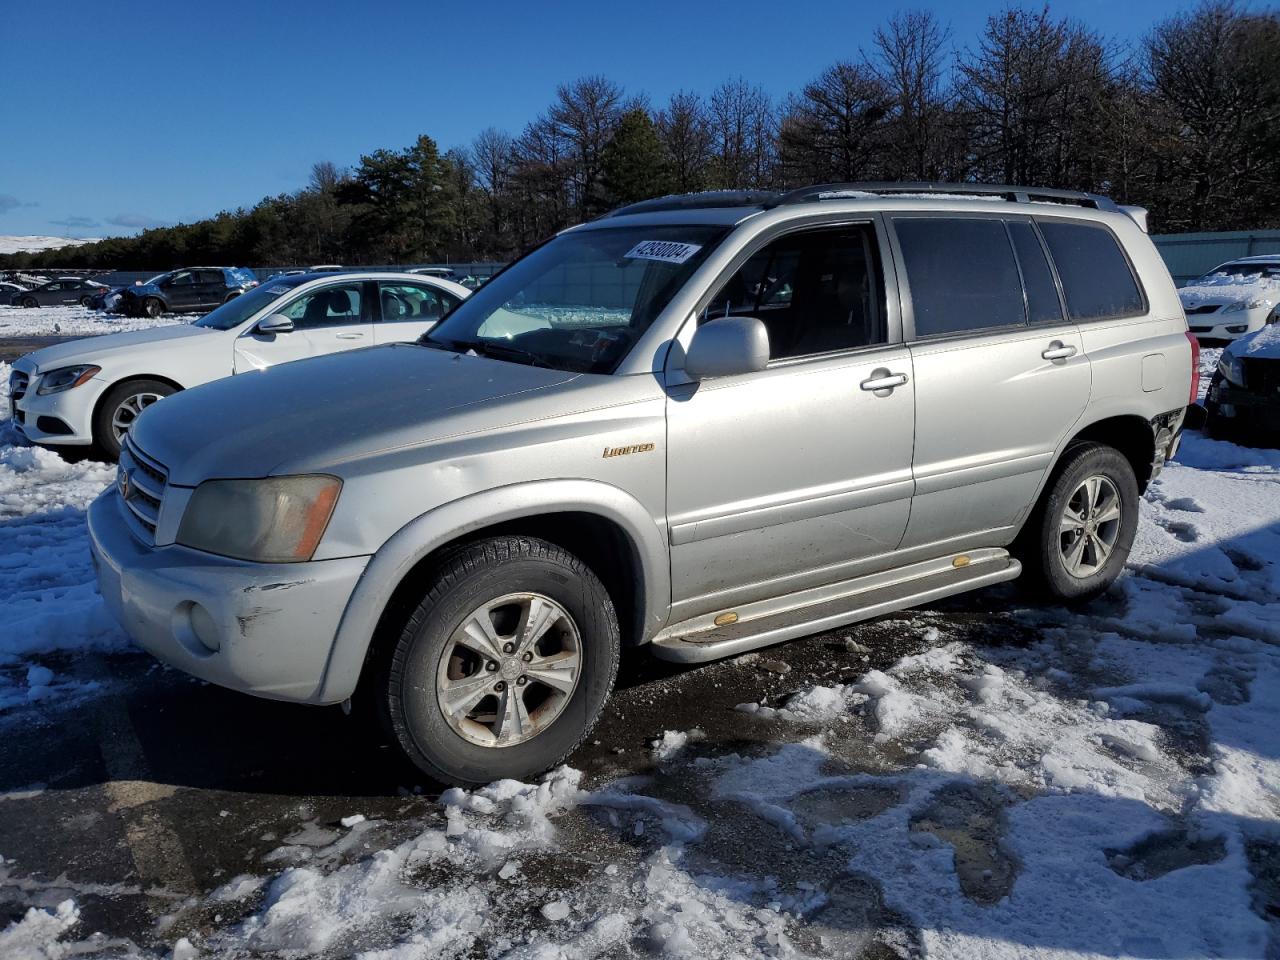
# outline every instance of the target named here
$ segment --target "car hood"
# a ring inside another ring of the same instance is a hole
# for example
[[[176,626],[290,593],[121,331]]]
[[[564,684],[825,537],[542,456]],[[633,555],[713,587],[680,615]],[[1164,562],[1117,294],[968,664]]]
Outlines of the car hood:
[[[1249,280],[1223,277],[1204,283],[1186,286],[1179,289],[1178,293],[1184,308],[1206,305],[1224,305],[1244,299],[1262,299],[1272,306],[1280,301],[1280,283],[1271,278],[1260,278]]]
[[[1239,358],[1280,359],[1280,324],[1271,324],[1258,331],[1244,336],[1232,342],[1224,351]]]
[[[490,420],[494,426],[531,419],[536,414],[508,409],[513,398],[575,380],[578,374],[445,352],[411,344],[390,344],[304,360],[219,380],[173,396],[147,410],[130,435],[143,452],[167,466],[171,483],[190,486],[211,478],[257,477],[295,472],[319,472],[371,452],[427,442],[450,434],[458,425],[450,422],[450,414],[463,408],[489,411],[480,421],[469,420],[472,429]]]
[[[38,371],[42,372],[71,363],[97,363],[114,354],[136,351],[141,347],[216,333],[210,329],[187,324],[171,325],[105,335],[85,337],[46,347],[27,355],[26,359],[35,364]]]

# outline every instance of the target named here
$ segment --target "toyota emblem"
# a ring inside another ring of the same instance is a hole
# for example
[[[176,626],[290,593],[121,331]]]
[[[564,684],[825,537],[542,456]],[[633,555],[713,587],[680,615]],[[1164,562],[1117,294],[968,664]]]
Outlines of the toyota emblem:
[[[122,498],[127,501],[130,493],[130,473],[126,470],[122,469],[119,474],[118,483],[119,490]]]

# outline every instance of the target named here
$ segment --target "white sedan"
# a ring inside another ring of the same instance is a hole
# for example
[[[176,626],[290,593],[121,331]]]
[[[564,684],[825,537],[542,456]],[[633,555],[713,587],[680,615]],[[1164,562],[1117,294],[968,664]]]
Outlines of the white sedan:
[[[1261,329],[1276,320],[1280,297],[1280,255],[1264,255],[1243,258],[1222,264],[1180,289],[1179,293],[1191,332],[1203,340],[1233,340]]]
[[[404,274],[354,272],[282,276],[226,303],[192,323],[87,338],[47,347],[22,357],[13,366],[9,384],[12,420],[29,440],[43,445],[93,446],[100,455],[115,460],[128,428],[145,407],[174,392],[213,380],[282,363],[364,346],[416,340],[471,293],[464,286],[437,278]]]

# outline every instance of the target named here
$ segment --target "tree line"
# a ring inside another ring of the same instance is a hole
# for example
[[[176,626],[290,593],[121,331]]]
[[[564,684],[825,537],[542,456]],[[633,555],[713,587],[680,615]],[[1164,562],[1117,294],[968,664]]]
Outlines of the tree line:
[[[469,145],[442,151],[428,134],[404,149],[376,149],[349,169],[317,162],[306,188],[211,218],[64,250],[0,257],[0,266],[162,268],[199,262],[244,264],[393,263],[509,259],[563,227],[594,218],[613,207],[655,196],[708,189],[780,189],[813,183],[882,180],[974,181],[1083,189],[1149,208],[1155,232],[1280,227],[1280,15],[1224,0],[1204,0],[1198,8],[1162,19],[1139,43],[1119,44],[1082,22],[1042,9],[1011,7],[989,17],[976,41],[959,46],[947,25],[931,12],[901,12],[876,28],[869,48],[826,68],[801,89],[779,100],[745,78],[730,78],[708,94],[680,90],[658,106],[601,75],[561,84],[551,105],[517,134],[489,127]]]

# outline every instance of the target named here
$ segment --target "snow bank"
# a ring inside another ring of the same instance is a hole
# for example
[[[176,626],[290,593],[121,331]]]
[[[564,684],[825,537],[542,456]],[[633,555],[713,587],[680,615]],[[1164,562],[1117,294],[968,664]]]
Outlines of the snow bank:
[[[189,322],[191,318],[167,315],[154,318],[144,317],[130,317],[91,310],[78,305],[24,308],[1,305],[0,310],[0,338],[59,336],[71,337],[113,333]]]

